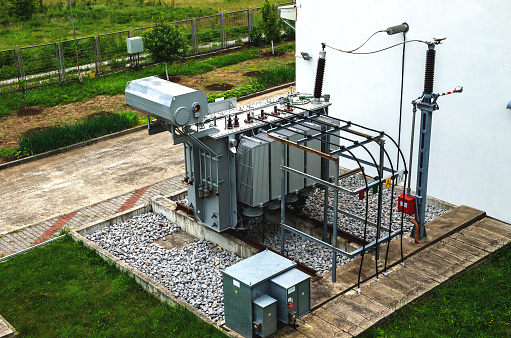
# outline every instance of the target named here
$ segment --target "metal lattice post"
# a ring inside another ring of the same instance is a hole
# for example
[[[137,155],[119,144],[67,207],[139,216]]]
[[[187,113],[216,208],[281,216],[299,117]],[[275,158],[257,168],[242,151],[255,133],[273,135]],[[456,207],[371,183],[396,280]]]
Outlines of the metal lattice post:
[[[436,52],[434,43],[430,43],[427,50],[424,89],[424,94],[421,101],[417,105],[421,112],[420,135],[419,139],[417,179],[416,185],[417,205],[416,215],[419,227],[419,239],[427,236],[425,226],[425,215],[427,199],[427,189],[429,165],[430,145],[431,138],[432,112],[438,109],[436,102],[437,95],[433,101],[433,95],[434,73]],[[415,228],[410,235],[415,236]]]
[[[383,192],[383,186],[382,179],[384,172],[383,167],[384,169],[384,143],[382,139],[379,142],[380,147],[379,164],[378,173],[380,182],[378,184],[378,195],[377,218],[377,224],[376,245],[375,247],[376,251],[375,258],[378,262],[379,258],[379,244],[378,244],[380,236],[382,219]]]
[[[421,119],[420,130],[419,147],[418,151],[419,155],[419,160],[417,174],[417,182],[416,193],[418,197],[417,201],[419,230],[419,239],[427,236],[425,228],[425,217],[427,193],[427,189],[429,165],[430,145],[432,121],[432,111],[421,109]]]

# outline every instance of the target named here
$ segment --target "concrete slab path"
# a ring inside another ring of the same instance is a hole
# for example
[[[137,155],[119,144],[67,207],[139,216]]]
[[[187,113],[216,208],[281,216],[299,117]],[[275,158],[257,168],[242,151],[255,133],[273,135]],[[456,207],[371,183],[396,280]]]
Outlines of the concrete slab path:
[[[484,212],[464,206],[460,206],[429,223],[428,240],[418,245],[407,240],[403,244],[404,258],[404,266],[400,264],[400,252],[397,240],[391,243],[387,274],[383,275],[381,266],[378,281],[375,275],[376,262],[372,254],[366,255],[362,269],[360,293],[356,292],[360,258],[337,269],[337,283],[332,283],[327,276],[312,282],[311,299],[312,312],[297,320],[297,328],[287,327],[276,333],[274,337],[349,337],[356,336],[373,326],[383,321],[391,314],[400,308],[431,293],[438,286],[483,261],[494,251],[511,242],[511,225],[486,217]]]
[[[52,237],[63,225],[72,226],[82,225],[102,217],[107,217],[117,212],[124,204],[134,202],[131,206],[145,202],[149,198],[158,194],[168,195],[184,187],[180,176],[184,171],[184,157],[182,145],[174,145],[170,133],[161,133],[150,136],[143,130],[35,161],[0,170],[0,194],[2,201],[0,212],[0,255],[7,255],[24,249]],[[285,94],[290,88],[286,88],[240,101],[239,106]]]

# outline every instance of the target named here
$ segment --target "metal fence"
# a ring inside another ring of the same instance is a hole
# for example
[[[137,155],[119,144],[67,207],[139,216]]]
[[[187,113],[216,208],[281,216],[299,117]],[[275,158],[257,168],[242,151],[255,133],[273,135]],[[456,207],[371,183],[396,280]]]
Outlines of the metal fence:
[[[134,64],[132,57],[127,52],[126,39],[135,36],[143,36],[145,32],[155,26],[135,28],[129,30],[76,39],[76,48],[74,39],[34,46],[24,47],[0,51],[0,94],[15,91],[25,90],[29,88],[76,79],[80,76],[100,76],[109,72],[127,69]],[[260,13],[260,8],[255,8],[168,23],[180,27],[188,43],[189,49],[189,56],[197,55],[240,45],[248,41],[253,25]],[[139,57],[140,64],[146,65],[154,62],[149,53],[143,53]],[[278,4],[284,5],[289,3]]]

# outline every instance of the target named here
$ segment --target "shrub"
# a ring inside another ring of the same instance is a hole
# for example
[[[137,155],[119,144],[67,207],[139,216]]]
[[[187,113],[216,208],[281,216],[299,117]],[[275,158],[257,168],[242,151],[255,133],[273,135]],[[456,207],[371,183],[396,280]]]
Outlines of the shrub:
[[[20,138],[20,145],[18,150],[24,154],[33,155],[60,148],[95,138],[112,133],[121,131],[138,125],[139,121],[138,114],[131,112],[124,112],[109,115],[105,115],[86,120],[81,120],[74,124],[65,124],[53,127],[50,129],[37,132],[31,135]]]
[[[182,33],[179,27],[165,23],[162,17],[157,19],[156,26],[144,34],[144,46],[152,55],[153,59],[157,62],[162,62],[171,63],[177,59],[187,55],[187,42]]]
[[[275,43],[280,42],[281,38],[281,29],[282,21],[277,11],[277,6],[269,4],[269,0],[265,0],[264,4],[261,10],[261,17],[259,25],[264,35],[264,39],[267,44],[271,43],[272,40]]]

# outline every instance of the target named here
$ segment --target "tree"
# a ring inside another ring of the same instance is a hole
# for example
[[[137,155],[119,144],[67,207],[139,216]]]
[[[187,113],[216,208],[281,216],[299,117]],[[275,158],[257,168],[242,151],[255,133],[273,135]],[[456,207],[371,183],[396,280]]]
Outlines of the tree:
[[[277,11],[277,6],[269,4],[269,0],[265,0],[264,4],[261,11],[261,15],[260,26],[266,43],[268,44],[272,41],[276,42],[280,42],[281,38],[281,26],[282,22],[280,17]]]
[[[171,63],[187,54],[187,42],[180,29],[174,25],[166,24],[162,18],[158,18],[155,27],[153,28],[144,35],[144,47],[152,54],[152,58],[157,62]]]
[[[31,19],[33,15],[36,11],[36,0],[13,0],[11,6],[11,11],[14,16],[22,20],[27,20]]]

